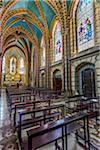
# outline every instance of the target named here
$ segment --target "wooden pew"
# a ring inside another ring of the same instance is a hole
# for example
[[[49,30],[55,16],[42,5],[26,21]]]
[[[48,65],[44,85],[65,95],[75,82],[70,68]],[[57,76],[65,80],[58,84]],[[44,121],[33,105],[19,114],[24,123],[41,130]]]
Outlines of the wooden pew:
[[[9,98],[11,99],[9,103],[9,108],[10,115],[11,117],[12,110],[16,107],[14,106],[22,103],[24,104],[25,103],[33,103],[31,102],[35,101],[35,95],[33,94],[27,94],[23,95],[20,95],[12,97]]]
[[[23,102],[31,101],[35,101],[35,95],[33,94],[29,94],[25,93],[24,95],[18,95],[17,97],[17,95],[13,97],[11,97],[12,101],[10,104],[10,108],[11,107],[16,104]]]
[[[56,150],[59,146],[57,142],[60,139],[62,139],[62,148],[60,149],[65,150],[63,149],[67,150],[68,146],[67,148],[67,136],[68,134],[73,132],[74,130],[74,132],[79,129],[82,128],[84,129],[84,145],[86,149],[86,143],[88,143],[88,147],[90,147],[89,143],[89,137],[88,122],[86,125],[87,115],[88,114],[80,113],[82,114],[78,114],[67,118],[62,119],[50,124],[46,124],[35,129],[30,129],[32,130],[27,131],[28,139],[28,148],[25,144],[25,147],[29,150],[34,150],[43,146],[50,143],[55,141],[55,144]],[[83,120],[83,125],[82,125],[76,122],[78,121],[82,120]],[[88,140],[86,140],[86,133],[87,131],[88,139]],[[64,135],[65,137],[65,141],[64,140]],[[65,147],[64,148],[64,143],[65,143]]]
[[[15,93],[17,92],[11,93],[6,94],[8,95],[7,98],[8,96],[8,101],[9,105],[14,102],[19,101],[20,101],[20,102],[25,100],[22,100],[26,98],[24,97],[30,97],[31,100],[31,95],[35,95],[33,93],[24,91],[20,91],[22,92]]]
[[[66,102],[66,106],[68,113],[70,110],[71,113],[78,112],[86,110],[88,111],[86,112],[94,110],[95,108],[94,109],[94,104],[97,104],[98,102],[97,98],[95,97],[91,98],[87,98],[82,96],[81,98],[79,95],[77,100],[77,97],[77,96],[73,97],[76,98],[76,99],[71,99],[67,101]],[[73,98],[72,96],[71,98]]]
[[[25,128],[31,125],[32,125],[33,127],[34,123],[40,122],[40,126],[41,125],[41,121],[45,124],[47,120],[50,120],[56,117],[59,117],[61,115],[63,118],[64,114],[64,105],[60,104],[61,105],[55,105],[43,108],[39,109],[41,108],[37,108],[32,111],[25,111],[25,110],[21,112],[19,110],[19,121],[17,127],[18,127],[18,131],[20,142],[21,140],[21,131],[25,126]],[[31,119],[22,120],[23,116],[24,116],[29,114],[34,116],[34,113],[36,116],[36,113],[40,113],[40,116],[36,117],[34,117]],[[61,109],[61,112],[58,111],[54,113],[51,113],[52,110],[56,110],[57,109]],[[42,116],[41,114],[42,112]]]
[[[11,112],[13,109],[14,113],[13,114],[14,118],[13,116],[14,120],[14,126],[16,126],[16,115],[18,108],[20,112],[20,109],[23,110],[27,111],[26,110],[26,108],[31,108],[33,110],[37,108],[39,109],[40,108],[41,110],[41,107],[38,107],[35,105],[41,103],[39,104],[43,103],[41,104],[45,103],[47,104],[43,106],[45,107],[48,106],[48,108],[51,104],[51,99],[47,99],[49,100],[42,100],[36,101],[24,102],[18,103],[20,102],[16,103],[15,104],[11,109]],[[35,118],[35,115],[34,116]]]

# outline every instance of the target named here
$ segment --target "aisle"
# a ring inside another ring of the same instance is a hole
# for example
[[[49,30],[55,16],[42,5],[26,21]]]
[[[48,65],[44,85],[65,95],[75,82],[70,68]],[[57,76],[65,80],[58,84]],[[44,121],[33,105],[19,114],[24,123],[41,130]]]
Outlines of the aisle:
[[[18,150],[17,141],[16,135],[14,135],[13,129],[11,125],[10,117],[9,112],[7,106],[7,102],[5,89],[1,89],[0,94],[0,150]]]

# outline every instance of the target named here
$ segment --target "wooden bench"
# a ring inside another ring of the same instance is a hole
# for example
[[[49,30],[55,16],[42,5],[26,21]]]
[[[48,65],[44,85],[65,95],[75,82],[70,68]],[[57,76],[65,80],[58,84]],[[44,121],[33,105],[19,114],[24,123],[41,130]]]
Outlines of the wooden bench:
[[[86,110],[88,111],[86,112],[90,111],[94,111],[92,110],[96,109],[96,105],[98,102],[97,98],[94,97],[92,98],[81,97],[80,99],[80,96],[78,97],[79,99],[74,100],[76,99],[73,100],[74,99],[66,101],[66,106],[68,113],[70,110],[71,113],[78,112]],[[76,98],[76,96],[74,97]]]
[[[87,114],[81,113],[82,114],[78,114],[67,118],[62,119],[50,124],[46,124],[35,129],[30,129],[32,130],[27,131],[28,139],[28,148],[25,144],[25,146],[28,150],[32,150],[32,149],[34,150],[43,146],[50,143],[55,141],[55,144],[56,150],[59,146],[57,140],[60,139],[62,140],[62,148],[61,148],[62,150],[66,149],[67,150],[68,146],[67,148],[67,137],[68,134],[73,132],[74,130],[74,132],[79,129],[82,128],[84,129],[84,144],[86,149],[86,143],[88,143],[88,147],[90,146],[89,143],[89,138],[88,136],[88,141],[86,141],[86,132],[89,132],[88,127],[88,123],[87,125],[86,122]],[[84,121],[83,125],[82,125],[76,122],[82,120]],[[65,143],[65,145],[66,147],[64,147],[64,141]],[[65,142],[64,140],[64,135],[65,136]],[[87,134],[89,137],[89,133]]]
[[[24,110],[20,112],[19,110],[19,118],[18,125],[15,126],[18,127],[19,138],[21,142],[21,132],[22,128],[26,127],[25,128],[31,125],[33,125],[33,124],[38,122],[39,124],[39,121],[41,126],[41,122],[46,123],[48,119],[50,121],[52,121],[50,120],[56,117],[58,117],[59,119],[60,114],[63,118],[64,112],[63,113],[64,109],[64,105],[60,104],[61,105],[55,105],[43,108],[39,109],[41,108],[34,109],[33,111],[26,111]],[[22,116],[30,115],[28,114],[33,115],[32,119],[25,119],[27,120],[23,119],[25,120],[21,119],[24,117]],[[54,110],[57,109],[62,109],[62,111],[60,112],[58,111],[54,113],[50,112],[53,110]],[[35,118],[36,113],[40,113],[40,116],[36,117]],[[42,112],[42,116],[41,114]]]
[[[29,124],[29,127],[32,126],[36,123],[40,124],[40,126],[42,121],[44,124],[48,122],[48,120],[51,121],[49,120],[56,118],[54,117],[58,117],[59,120],[59,116],[63,115],[62,114],[61,112],[53,112],[55,113],[48,114],[44,116],[41,116],[30,119],[26,119],[21,122],[21,125],[22,129],[26,129]],[[19,129],[20,122],[18,122],[18,126],[17,126]]]
[[[10,97],[9,99],[11,99],[9,103],[9,110],[11,116],[11,114],[13,109],[15,109],[15,105],[21,104],[24,103],[22,104],[27,103],[33,103],[31,102],[35,101],[35,95],[34,94],[30,94],[30,95],[25,94],[25,95],[20,96],[22,95],[17,96],[19,97],[15,96],[13,97],[15,98]]]
[[[11,109],[11,111],[14,110],[14,115],[13,113],[14,117],[13,116],[14,120],[14,126],[16,126],[16,114],[18,109],[21,110],[19,109],[24,110],[27,108],[27,107],[33,109],[33,110],[40,107],[36,107],[36,104],[43,103],[41,104],[45,103],[48,105],[44,105],[44,107],[48,106],[49,108],[51,101],[50,99],[47,100],[42,100],[36,101],[24,102],[18,103],[20,102],[16,103],[15,104]],[[41,107],[40,108],[41,110]],[[35,115],[34,114],[34,116],[35,116]]]
[[[19,94],[10,95],[11,101],[10,100],[10,105],[15,102],[19,102],[17,101],[22,102],[29,100],[35,100],[35,94],[31,93],[17,93]]]
[[[14,102],[18,101],[22,102],[20,101],[25,101],[26,98],[26,100],[29,99],[31,100],[31,95],[35,95],[33,93],[32,94],[30,90],[30,92],[22,91],[23,92],[19,92],[15,93],[17,92],[13,93],[9,93],[7,94],[8,100],[9,105],[10,105]]]

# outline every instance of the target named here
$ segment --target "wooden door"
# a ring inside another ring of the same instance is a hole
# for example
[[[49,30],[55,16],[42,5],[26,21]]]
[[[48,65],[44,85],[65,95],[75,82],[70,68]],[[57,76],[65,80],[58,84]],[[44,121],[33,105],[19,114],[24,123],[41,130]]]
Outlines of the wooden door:
[[[62,89],[62,79],[60,78],[54,77],[53,82],[53,89],[56,91],[61,91]]]
[[[88,97],[91,97],[96,96],[95,91],[95,73],[93,69],[84,69],[86,70],[82,71],[82,90],[84,95]]]

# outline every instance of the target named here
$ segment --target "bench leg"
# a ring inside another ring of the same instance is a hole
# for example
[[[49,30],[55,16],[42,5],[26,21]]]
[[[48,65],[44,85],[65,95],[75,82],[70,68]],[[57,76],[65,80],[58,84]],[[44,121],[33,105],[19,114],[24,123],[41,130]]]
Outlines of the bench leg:
[[[57,150],[57,139],[55,142],[55,150]]]
[[[89,126],[89,119],[87,115],[87,130],[88,142],[88,149],[90,150],[90,139]]]
[[[64,150],[64,128],[62,126],[62,149]]]
[[[66,150],[69,149],[67,147],[68,143],[66,142],[68,142],[67,137],[67,126],[65,126],[65,140]]]
[[[98,115],[96,111],[96,125],[98,120]]]
[[[76,134],[76,139],[78,142],[78,131],[76,130],[75,136]]]
[[[84,138],[85,150],[86,148],[86,129],[85,118],[84,119],[84,128],[83,126],[84,130]]]
[[[28,150],[32,150],[32,138],[28,137]]]

